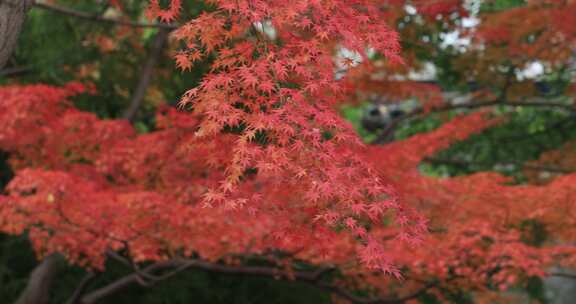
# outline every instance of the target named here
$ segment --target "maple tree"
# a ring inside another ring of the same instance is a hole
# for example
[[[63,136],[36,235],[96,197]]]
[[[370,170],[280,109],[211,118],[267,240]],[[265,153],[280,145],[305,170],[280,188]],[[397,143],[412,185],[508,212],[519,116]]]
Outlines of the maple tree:
[[[441,178],[424,174],[422,162],[442,162],[433,157],[464,140],[503,127],[525,108],[553,109],[558,116],[573,114],[573,64],[576,33],[566,20],[576,16],[575,1],[533,1],[507,9],[483,9],[478,27],[464,29],[461,23],[472,12],[459,1],[374,1],[370,0],[286,1],[213,0],[190,20],[182,18],[184,1],[150,1],[144,15],[162,23],[146,23],[92,16],[41,3],[39,7],[125,26],[126,38],[134,46],[129,30],[139,27],[158,27],[144,71],[125,119],[103,119],[74,105],[76,96],[98,96],[99,91],[92,83],[75,81],[59,86],[43,84],[12,84],[0,87],[0,149],[8,153],[8,162],[15,175],[0,198],[0,230],[10,234],[26,234],[39,258],[50,259],[58,254],[90,271],[71,297],[70,303],[95,303],[134,282],[147,287],[189,269],[303,281],[342,300],[360,303],[397,303],[435,298],[440,301],[458,301],[461,291],[474,292],[475,301],[511,300],[502,291],[548,276],[551,265],[574,265],[574,173],[542,181],[530,166],[572,164],[560,152],[550,151],[525,166],[530,184],[515,185],[513,178],[491,171]],[[170,32],[176,66],[185,72],[203,67],[201,78],[183,94],[176,107],[158,105],[153,123],[143,132],[132,125],[150,81],[150,74]],[[364,145],[351,124],[341,118],[340,107],[373,95],[385,96],[390,100],[416,98],[418,106],[388,124],[374,140],[382,145]],[[106,271],[109,260],[125,265],[134,272],[105,286],[86,291],[86,284],[96,273]],[[438,128],[392,141],[402,122],[423,116],[440,121]],[[439,83],[421,83],[410,79],[409,74],[431,60],[447,60],[452,63],[439,73]],[[541,94],[534,79],[521,76],[524,68],[536,62],[546,66],[556,93]],[[467,50],[447,49],[439,43],[420,43],[425,38],[436,41],[450,29],[471,37]],[[455,103],[444,96],[448,85],[472,96],[464,103]],[[104,34],[92,38],[104,54],[116,48],[114,40]],[[124,1],[110,1],[117,12],[124,13]],[[94,73],[76,72],[79,79],[92,80]],[[341,56],[343,48],[353,56]],[[470,113],[453,113],[468,108]]]

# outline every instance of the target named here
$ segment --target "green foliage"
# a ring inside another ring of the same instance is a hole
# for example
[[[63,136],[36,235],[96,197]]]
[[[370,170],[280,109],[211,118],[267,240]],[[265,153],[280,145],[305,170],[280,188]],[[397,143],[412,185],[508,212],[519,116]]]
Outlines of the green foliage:
[[[526,4],[526,0],[492,0],[490,1],[485,1],[481,6],[481,10],[484,12],[490,12],[499,11],[516,7],[521,6]]]
[[[342,106],[341,111],[343,117],[351,123],[358,134],[362,137],[365,142],[369,142],[376,138],[376,134],[370,132],[363,128],[361,122],[366,104],[356,105],[357,106],[346,105]]]
[[[502,112],[509,118],[506,123],[495,127],[456,144],[437,155],[442,159],[453,159],[462,160],[470,164],[465,166],[440,164],[440,166],[448,166],[451,170],[450,175],[460,175],[489,170],[496,170],[508,175],[516,177],[519,182],[524,180],[520,171],[524,162],[538,158],[545,151],[558,148],[567,140],[576,138],[576,133],[574,127],[576,123],[572,116],[560,111],[543,111],[539,109],[520,108]]]
[[[530,277],[528,280],[527,286],[525,288],[526,292],[528,293],[529,297],[536,300],[540,303],[542,304],[546,304],[549,302],[548,301],[545,295],[545,289],[544,284],[542,279],[538,277]]]
[[[22,67],[27,70],[18,77],[18,83],[43,83],[61,85],[73,80],[81,80],[95,84],[98,94],[94,96],[85,96],[77,100],[77,105],[80,109],[97,113],[100,118],[111,118],[120,117],[138,83],[149,48],[157,29],[147,28],[136,31],[114,24],[88,21],[83,19],[60,15],[51,11],[32,9],[20,38],[19,44],[10,67]],[[195,86],[207,69],[208,63],[198,65],[192,72],[182,73],[173,73],[175,66],[169,52],[164,52],[158,63],[149,88],[150,95],[141,109],[139,118],[148,125],[157,105],[161,103],[175,104],[186,89]],[[58,4],[85,13],[110,17],[118,13],[108,4],[104,4],[97,1],[59,1]],[[125,13],[133,20],[145,22],[144,13],[145,1],[122,1]],[[188,19],[207,9],[204,2],[195,0],[183,1],[187,14],[184,18]],[[109,42],[115,43],[111,50],[106,50],[105,44]],[[9,83],[11,78],[0,78],[0,84]],[[118,37],[106,43],[105,37]],[[104,37],[101,42],[98,37]]]

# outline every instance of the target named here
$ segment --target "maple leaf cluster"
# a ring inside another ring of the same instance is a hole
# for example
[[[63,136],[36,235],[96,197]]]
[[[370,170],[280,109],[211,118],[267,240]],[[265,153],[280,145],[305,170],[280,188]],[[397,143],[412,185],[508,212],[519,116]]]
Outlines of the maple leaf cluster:
[[[158,110],[153,131],[139,135],[126,120],[106,120],[76,109],[71,101],[76,94],[94,94],[92,87],[73,82],[61,88],[44,85],[13,85],[0,88],[0,149],[7,151],[15,176],[0,199],[0,231],[15,234],[27,233],[39,256],[61,252],[71,261],[88,267],[103,268],[107,251],[123,251],[133,262],[156,261],[182,256],[196,256],[217,262],[233,255],[265,254],[273,250],[285,251],[294,259],[340,266],[351,286],[367,285],[376,293],[412,288],[416,284],[437,279],[457,287],[490,293],[492,286],[502,290],[532,276],[544,276],[548,267],[556,263],[574,264],[574,248],[564,245],[576,239],[574,208],[574,174],[567,174],[543,186],[528,185],[514,186],[502,175],[487,172],[442,179],[422,175],[418,166],[428,156],[503,122],[505,118],[486,111],[457,116],[436,130],[382,146],[365,147],[352,128],[338,113],[338,105],[358,92],[383,92],[401,98],[417,97],[425,114],[445,105],[438,85],[392,80],[399,73],[409,73],[407,66],[419,66],[415,53],[401,57],[398,35],[389,25],[404,7],[405,1],[334,0],[318,1],[284,1],[212,0],[212,9],[183,24],[172,35],[183,47],[174,55],[177,67],[188,71],[198,62],[210,62],[210,69],[198,86],[187,91],[180,101],[178,110],[164,106]],[[485,62],[492,66],[502,57],[524,53],[540,60],[569,58],[563,45],[556,49],[561,55],[535,51],[516,38],[525,34],[526,28],[513,29],[522,33],[508,34],[512,27],[501,24],[525,16],[512,10],[494,16],[479,29],[480,38],[487,47]],[[414,1],[415,8],[429,20],[456,12],[465,16],[459,1]],[[169,23],[177,20],[182,1],[173,0],[165,7],[152,0],[147,15]],[[532,244],[526,231],[530,225],[544,225],[559,243]],[[341,67],[335,55],[342,48],[361,57],[360,63],[346,61],[349,71],[343,78],[335,77]],[[552,18],[566,13],[563,7],[539,11],[533,4],[519,9]],[[400,268],[413,280],[400,287],[381,272],[400,276]],[[555,30],[575,42],[573,28],[554,22]],[[540,16],[529,22],[541,31]],[[489,68],[478,64],[474,72],[485,72]],[[479,56],[473,49],[462,57]],[[489,91],[476,96],[493,96]]]
[[[211,137],[197,136],[196,132],[203,121],[201,116],[165,108],[158,113],[156,131],[139,136],[125,120],[100,120],[93,114],[76,110],[67,98],[82,91],[76,83],[63,88],[40,85],[2,87],[0,94],[4,101],[0,118],[7,126],[0,134],[0,146],[11,155],[10,162],[17,174],[7,188],[8,196],[2,196],[0,223],[3,231],[18,234],[27,231],[36,251],[41,255],[57,252],[64,253],[71,261],[92,267],[102,267],[106,250],[128,250],[133,261],[161,260],[180,254],[199,254],[207,259],[216,260],[234,252],[263,253],[274,248],[297,253],[297,257],[317,262],[341,263],[353,257],[356,250],[366,266],[394,273],[396,269],[370,230],[394,209],[397,217],[410,220],[421,219],[402,207],[394,195],[359,156],[340,148],[323,149],[320,153],[348,153],[348,159],[325,167],[323,173],[316,167],[324,161],[312,152],[323,145],[304,147],[300,155],[290,155],[279,146],[253,143],[259,160],[245,170],[234,190],[218,191],[229,175],[230,168],[246,153],[238,149],[238,134],[230,133]],[[426,228],[402,222],[398,227],[407,241],[411,241]],[[338,225],[351,232],[345,235],[334,230]],[[206,208],[206,202],[220,204],[211,208]],[[365,188],[357,188],[358,183],[365,183]],[[356,237],[362,239],[365,245],[356,241]],[[30,130],[23,137],[22,130]]]
[[[364,160],[374,166],[375,174],[396,190],[395,197],[378,203],[360,202],[352,205],[346,215],[319,205],[301,203],[306,200],[298,180],[278,186],[275,174],[260,176],[255,172],[245,175],[237,191],[227,195],[252,196],[243,206],[205,208],[203,204],[209,189],[218,185],[226,175],[226,167],[232,162],[235,134],[207,140],[194,135],[202,118],[166,107],[157,114],[157,131],[139,135],[124,120],[100,120],[93,115],[76,110],[66,98],[81,92],[75,83],[76,90],[46,86],[14,86],[1,88],[0,92],[7,102],[1,118],[12,126],[1,133],[2,149],[11,153],[10,161],[17,174],[8,187],[6,196],[1,196],[0,223],[3,231],[18,234],[27,231],[34,247],[40,255],[58,252],[65,254],[71,261],[90,267],[103,267],[104,253],[109,250],[127,250],[134,261],[164,260],[174,256],[197,254],[209,260],[218,260],[235,253],[265,254],[271,249],[289,252],[296,258],[316,263],[351,264],[357,254],[364,266],[344,269],[346,274],[372,286],[388,286],[387,278],[361,270],[366,266],[376,267],[394,261],[389,271],[394,273],[394,266],[406,268],[411,278],[454,280],[459,287],[483,289],[491,284],[504,288],[529,275],[543,276],[548,265],[574,255],[573,248],[563,245],[539,247],[527,244],[523,236],[522,224],[528,220],[543,223],[558,236],[568,240],[575,237],[573,218],[564,216],[573,213],[573,174],[557,179],[549,187],[505,185],[507,179],[495,173],[482,173],[462,178],[440,179],[423,176],[416,170],[423,158],[502,121],[482,112],[456,118],[435,131],[383,146],[373,146],[363,152]],[[406,212],[395,214],[394,225],[370,224],[376,216],[386,216],[386,210],[397,208],[398,200],[414,206],[427,215],[432,232],[421,247],[409,246],[414,233],[421,233],[423,218],[406,216]],[[338,232],[340,226],[371,239],[364,245],[358,242],[354,234]],[[22,126],[30,129],[29,137],[19,137]],[[37,115],[24,115],[20,112],[29,113],[32,104]],[[383,250],[389,260],[379,260]],[[399,234],[395,227],[404,227]]]
[[[173,35],[185,46],[176,56],[177,65],[184,70],[191,68],[194,62],[215,56],[210,71],[199,85],[185,93],[180,103],[181,108],[191,108],[194,113],[202,117],[195,135],[206,140],[220,136],[223,131],[234,129],[233,158],[226,166],[224,179],[219,187],[210,189],[204,194],[203,204],[209,206],[220,202],[231,206],[252,205],[250,198],[242,197],[233,198],[247,170],[255,168],[260,176],[270,176],[276,185],[299,184],[305,203],[326,209],[314,218],[331,226],[343,224],[372,248],[377,248],[365,227],[354,223],[364,216],[376,222],[389,210],[419,222],[418,228],[405,232],[410,242],[416,242],[424,228],[422,221],[415,213],[398,202],[393,191],[387,187],[357,155],[361,145],[350,126],[340,118],[335,106],[343,98],[346,87],[344,83],[333,76],[337,66],[333,55],[336,47],[345,48],[368,60],[367,49],[372,48],[392,62],[400,62],[398,36],[386,24],[378,7],[370,1],[295,1],[290,3],[269,1],[211,1],[216,10],[204,13],[180,27]],[[368,266],[389,271],[391,266],[383,251],[371,250],[372,254],[364,260]],[[363,204],[378,206],[373,208],[351,208]],[[271,35],[264,27],[273,29],[275,34]]]
[[[576,173],[559,177],[545,187],[534,185],[512,185],[508,177],[492,172],[483,172],[467,176],[441,179],[422,175],[417,168],[426,156],[430,156],[454,142],[502,122],[500,118],[492,118],[486,113],[478,112],[465,116],[457,117],[433,132],[417,135],[405,140],[392,143],[385,146],[373,146],[368,153],[389,183],[397,189],[400,199],[413,205],[430,219],[429,226],[431,232],[426,239],[425,245],[411,250],[402,246],[394,247],[396,256],[409,271],[410,275],[421,280],[440,279],[460,288],[490,292],[490,286],[504,290],[532,276],[547,276],[547,268],[556,263],[571,265],[575,252],[573,247],[565,244],[575,238],[574,217],[566,215],[574,214],[575,191],[570,185],[575,182]],[[555,236],[555,243],[537,244],[530,241],[530,232],[525,227],[535,223],[547,228],[547,233]]]
[[[547,277],[551,264],[573,267],[574,243],[574,174],[570,171],[547,175],[544,179],[538,177],[538,184],[514,185],[513,179],[493,172],[483,172],[461,177],[442,178],[423,176],[420,164],[451,144],[483,130],[506,122],[506,115],[492,116],[486,111],[448,120],[447,116],[439,116],[444,125],[437,130],[379,146],[369,146],[368,156],[379,169],[386,182],[396,188],[400,200],[422,212],[429,221],[430,232],[424,246],[411,249],[400,246],[393,247],[403,269],[407,269],[407,276],[417,282],[443,282],[448,290],[476,290],[479,300],[494,301],[493,295],[512,286],[526,286],[529,277]],[[449,22],[451,14],[459,13],[463,1],[435,1],[430,4],[454,4],[436,8],[440,10],[432,13],[424,6],[426,1],[413,3],[418,17],[406,18],[405,3],[401,0],[391,14],[403,24],[401,35],[411,48],[404,50],[405,66],[392,67],[385,61],[374,63],[371,69],[356,69],[349,72],[347,81],[358,90],[356,96],[361,100],[374,94],[387,97],[386,103],[414,98],[420,105],[409,117],[452,109],[483,108],[489,104],[531,106],[530,102],[541,102],[542,107],[555,107],[554,102],[536,90],[536,80],[519,77],[524,68],[537,61],[544,66],[543,78],[557,73],[565,77],[563,70],[572,66],[576,35],[565,25],[574,18],[575,1],[529,1],[524,5],[500,11],[489,11],[479,15],[479,25],[471,30]],[[469,99],[459,104],[445,97],[439,84],[410,80],[409,74],[423,67],[421,52],[440,53],[433,44],[420,43],[430,32],[439,31],[439,22],[444,33],[454,29],[471,39],[467,50],[461,53],[445,50],[453,59],[450,72],[462,74],[463,85],[475,87],[469,95]],[[572,143],[568,142],[561,149],[543,154],[535,164],[563,164],[559,167],[573,168]],[[535,241],[534,234],[540,228],[549,239]],[[574,96],[569,85],[554,94]],[[376,276],[371,285],[394,285]],[[538,171],[531,170],[528,175],[531,180],[537,179]],[[572,111],[573,99],[567,98],[566,109]],[[433,292],[438,299],[449,301],[441,292]],[[417,283],[404,288],[413,290],[422,285]],[[422,21],[419,17],[436,20],[432,22]]]
[[[364,266],[400,276],[378,239],[371,234],[371,226],[383,224],[386,217],[402,217],[397,233],[411,244],[417,243],[425,229],[424,219],[396,198],[396,194],[360,156],[362,145],[349,124],[340,118],[335,107],[346,87],[334,75],[336,64],[332,58],[336,46],[344,47],[367,58],[367,48],[372,48],[393,61],[400,61],[397,34],[386,26],[377,7],[370,1],[295,1],[289,4],[266,1],[212,1],[214,9],[182,25],[173,35],[185,45],[175,58],[181,69],[188,69],[194,61],[215,57],[211,70],[198,86],[185,93],[180,107],[191,110],[191,114],[179,114],[170,109],[167,120],[159,119],[158,132],[139,135],[124,121],[98,120],[94,115],[75,110],[66,99],[70,88],[36,87],[5,87],[2,120],[9,123],[3,134],[6,144],[1,147],[12,155],[11,164],[19,170],[8,188],[8,196],[2,210],[5,230],[16,234],[30,228],[30,236],[38,253],[63,252],[73,261],[101,268],[105,250],[128,250],[135,261],[163,259],[178,253],[198,253],[209,259],[217,259],[227,252],[261,252],[269,248],[308,252],[305,256],[330,258],[336,239],[358,239],[350,249],[359,252]],[[175,20],[182,4],[174,0],[164,9],[157,1],[151,1],[147,14],[163,21]],[[269,23],[279,35],[273,38],[257,28]],[[21,129],[34,129],[29,136],[17,138]],[[349,233],[347,237],[335,236],[339,226]],[[349,250],[339,249],[336,255],[341,256]],[[44,208],[37,217],[34,208]],[[35,115],[27,116],[33,106]]]

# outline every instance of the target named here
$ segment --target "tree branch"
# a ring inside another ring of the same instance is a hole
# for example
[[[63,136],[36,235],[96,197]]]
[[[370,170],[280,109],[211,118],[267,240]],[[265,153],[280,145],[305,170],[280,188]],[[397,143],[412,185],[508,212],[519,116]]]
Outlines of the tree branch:
[[[0,69],[4,66],[12,54],[16,46],[20,32],[28,11],[33,3],[33,0],[0,0]]]
[[[150,83],[154,69],[154,68],[162,54],[162,51],[166,42],[170,31],[163,28],[158,31],[154,37],[149,54],[142,70],[140,79],[134,92],[129,106],[126,110],[123,115],[124,118],[131,121],[135,118],[137,112],[144,99],[146,91]]]
[[[139,283],[140,278],[152,279],[152,283],[145,286],[150,286],[155,283],[167,279],[180,272],[192,268],[207,271],[235,275],[246,275],[268,277],[278,279],[299,281],[310,285],[317,288],[334,294],[355,303],[364,304],[393,304],[402,303],[417,298],[426,292],[426,291],[439,285],[438,281],[427,283],[421,288],[403,297],[387,299],[383,298],[369,298],[357,296],[341,287],[326,283],[321,279],[327,274],[335,269],[331,267],[324,267],[311,272],[286,272],[278,268],[261,266],[236,266],[219,264],[193,259],[182,259],[178,258],[170,260],[156,263],[140,270],[136,273],[128,275],[113,282],[82,297],[80,304],[93,304],[104,298],[114,294],[133,284]],[[120,260],[124,265],[124,258]],[[163,274],[162,271],[169,271]]]
[[[104,17],[100,15],[96,14],[92,14],[75,10],[65,7],[55,5],[51,4],[35,2],[34,7],[42,9],[56,13],[73,17],[83,19],[90,21],[108,23],[117,25],[134,27],[147,28],[157,28],[171,30],[178,28],[178,24],[152,23],[146,23],[130,21]]]
[[[83,297],[81,301],[82,304],[91,304],[95,303],[103,298],[118,292],[132,284],[138,283],[143,273],[147,273],[150,277],[164,270],[177,269],[168,273],[170,274],[180,269],[181,270],[192,268],[215,272],[233,274],[249,274],[259,276],[266,276],[275,277],[281,274],[277,269],[266,267],[238,266],[230,266],[214,264],[197,260],[172,259],[167,261],[157,263],[147,267],[139,271],[141,273],[134,273],[126,276],[104,287],[94,291]]]
[[[559,277],[571,279],[576,280],[576,274],[572,273],[556,272],[552,272],[554,273],[549,273],[548,276],[555,277]]]
[[[32,272],[26,287],[19,297],[15,304],[45,304],[49,302],[49,293],[53,280],[60,268],[59,264],[63,257],[57,254],[52,254],[44,259]]]
[[[498,106],[521,107],[533,107],[554,108],[564,110],[568,112],[574,112],[576,109],[573,105],[562,103],[541,101],[531,102],[508,102],[500,100],[494,101],[459,104],[448,104],[430,109],[431,110],[426,111],[422,108],[418,108],[391,121],[372,143],[375,144],[382,144],[390,140],[391,136],[398,125],[405,120],[419,116],[424,114],[444,112],[459,109],[474,109],[486,107]]]
[[[423,159],[425,162],[437,164],[443,164],[459,166],[465,166],[465,167],[477,165],[478,166],[512,165],[517,166],[523,169],[537,171],[545,171],[553,173],[558,173],[567,174],[576,172],[576,169],[570,168],[564,168],[544,166],[533,165],[529,165],[518,162],[496,163],[494,164],[486,162],[479,162],[469,161],[454,159],[446,159],[430,157],[427,157]]]
[[[32,69],[31,67],[23,66],[21,67],[13,67],[7,68],[0,70],[0,77],[10,77],[15,76],[20,74],[24,74],[29,72],[33,70]]]
[[[86,290],[88,286],[97,276],[97,274],[93,272],[89,272],[82,280],[66,303],[67,304],[79,304],[80,302],[81,297],[84,293]]]

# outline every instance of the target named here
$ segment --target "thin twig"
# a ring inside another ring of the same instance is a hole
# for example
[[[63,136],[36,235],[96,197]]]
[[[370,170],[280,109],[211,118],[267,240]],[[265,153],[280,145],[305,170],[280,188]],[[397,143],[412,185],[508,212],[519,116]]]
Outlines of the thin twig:
[[[19,74],[23,74],[32,71],[32,68],[30,67],[25,66],[21,66],[19,67],[15,67],[7,68],[0,70],[0,77],[10,77],[15,76]]]
[[[105,17],[101,16],[102,15],[88,13],[75,10],[69,8],[51,4],[37,2],[34,3],[34,7],[42,9],[56,13],[87,20],[96,22],[100,22],[113,24],[117,25],[134,27],[147,28],[157,28],[171,30],[178,28],[178,24],[154,23],[148,23],[131,21]]]
[[[558,173],[567,174],[576,172],[576,169],[572,168],[564,168],[545,166],[531,165],[525,164],[518,162],[514,162],[496,163],[482,162],[468,161],[456,159],[448,159],[429,157],[422,159],[426,162],[436,164],[443,164],[468,167],[471,166],[493,166],[500,165],[505,166],[510,165],[517,166],[521,168],[526,170],[539,171],[545,171],[553,173]]]
[[[97,276],[97,274],[93,272],[89,272],[81,281],[71,296],[66,303],[67,304],[78,304],[82,302],[79,302],[79,301],[89,285]]]
[[[459,104],[448,104],[430,109],[427,111],[422,108],[417,108],[408,113],[397,118],[391,121],[372,143],[375,144],[382,144],[388,141],[398,125],[405,120],[419,116],[424,114],[444,112],[459,109],[473,109],[496,106],[521,107],[534,107],[553,108],[563,110],[569,112],[574,112],[576,109],[573,105],[564,103],[540,101],[534,102],[511,102],[499,100],[494,101]]]
[[[323,276],[335,269],[332,267],[326,267],[310,272],[286,272],[275,267],[255,266],[238,266],[218,264],[194,259],[175,258],[175,259],[157,263],[139,270],[139,274],[133,273],[92,292],[84,296],[80,303],[85,304],[94,304],[102,299],[118,292],[132,284],[137,283],[142,274],[147,274],[143,277],[154,278],[153,283],[165,280],[184,270],[192,268],[212,272],[236,275],[244,275],[259,276],[292,281],[293,280],[303,282],[317,288],[334,294],[355,303],[364,304],[387,304],[402,303],[417,298],[426,292],[426,291],[439,285],[439,281],[425,283],[423,287],[408,295],[396,298],[370,298],[357,296],[342,287],[337,286],[327,283],[322,280]],[[167,273],[161,274],[163,270],[168,270]]]
[[[560,277],[565,278],[576,280],[576,274],[572,273],[555,272],[553,273],[549,273],[548,276],[556,277]]]

